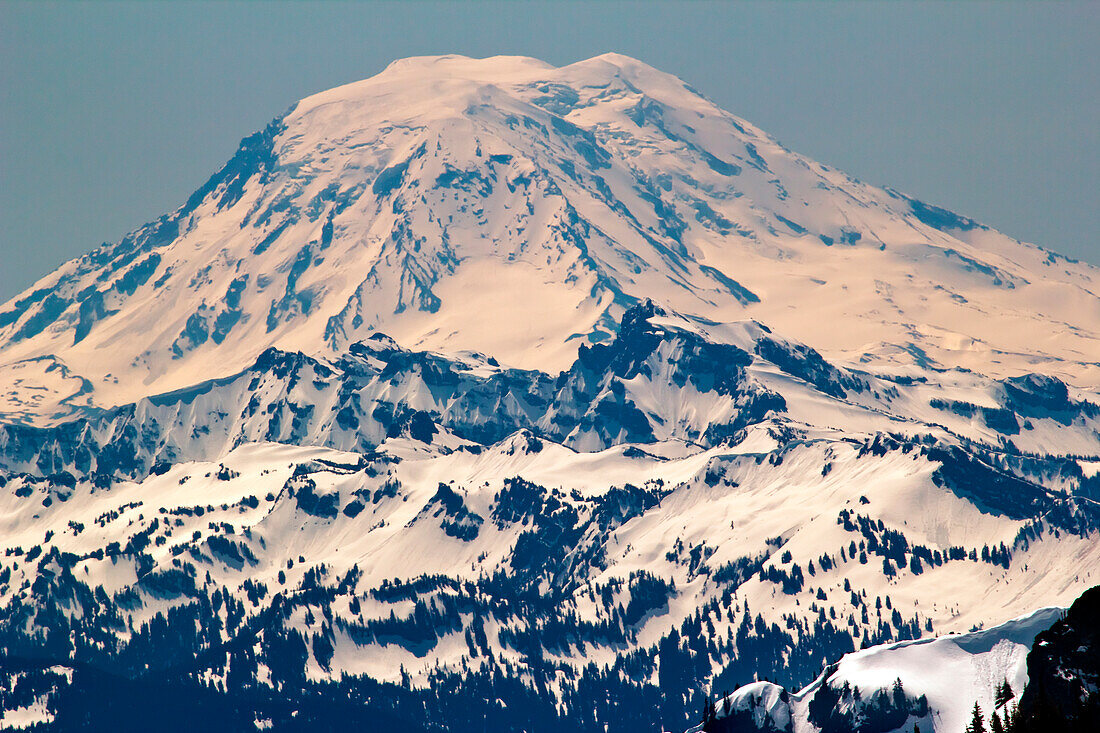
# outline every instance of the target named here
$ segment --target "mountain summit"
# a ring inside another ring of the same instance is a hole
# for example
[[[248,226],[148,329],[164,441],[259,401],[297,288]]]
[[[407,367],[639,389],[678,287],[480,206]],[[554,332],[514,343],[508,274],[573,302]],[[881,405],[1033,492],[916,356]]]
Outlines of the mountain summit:
[[[242,142],[236,154],[176,211],[63,266],[0,308],[2,412],[31,421],[82,404],[113,405],[239,370],[269,346],[332,354],[380,329],[407,347],[485,352],[515,367],[554,369],[569,365],[576,343],[606,341],[624,310],[645,296],[688,316],[717,321],[758,319],[837,358],[890,368],[962,366],[998,377],[1043,370],[1082,386],[1100,384],[1100,273],[1094,268],[1010,239],[976,223],[894,192],[866,185],[788,150],[757,128],[719,108],[679,79],[622,55],[608,54],[559,68],[526,57],[420,57],[396,61],[375,77],[310,96]]]

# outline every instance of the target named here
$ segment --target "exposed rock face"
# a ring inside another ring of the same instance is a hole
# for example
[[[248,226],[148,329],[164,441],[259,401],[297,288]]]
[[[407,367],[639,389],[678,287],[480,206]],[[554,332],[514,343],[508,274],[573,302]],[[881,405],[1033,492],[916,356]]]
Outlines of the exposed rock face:
[[[1070,608],[1067,614],[1048,630],[1039,634],[1027,660],[1029,682],[1020,699],[1017,733],[1084,733],[1100,730],[1100,585],[1086,591]]]

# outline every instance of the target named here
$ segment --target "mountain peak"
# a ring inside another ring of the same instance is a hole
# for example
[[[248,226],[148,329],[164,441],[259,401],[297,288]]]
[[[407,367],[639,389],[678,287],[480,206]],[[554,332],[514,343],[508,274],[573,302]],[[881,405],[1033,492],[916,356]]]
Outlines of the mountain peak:
[[[306,97],[293,107],[292,117],[332,104],[368,102],[372,105],[386,104],[396,120],[411,108],[418,115],[424,115],[428,109],[444,114],[454,111],[461,113],[469,103],[477,103],[469,95],[484,91],[486,85],[513,94],[525,88],[574,88],[588,86],[606,86],[617,78],[625,80],[633,92],[635,84],[661,86],[682,95],[685,87],[678,79],[630,57],[615,53],[607,53],[558,68],[536,58],[501,55],[483,58],[474,58],[455,54],[417,56],[394,60],[380,74]],[[456,104],[453,100],[457,94],[460,101]]]
[[[616,52],[607,52],[590,58],[569,64],[558,69],[560,77],[590,83],[604,83],[616,76],[635,82],[658,82],[669,83],[678,90],[686,88],[683,82],[673,75],[664,72],[638,59]]]
[[[381,74],[390,75],[399,75],[466,76],[476,78],[498,79],[519,73],[527,74],[544,72],[555,67],[545,62],[531,57],[507,55],[477,58],[456,54],[442,54],[407,57],[395,60],[388,65]]]
[[[428,55],[408,57],[395,60],[373,79],[382,76],[454,77],[495,82],[504,82],[529,78],[544,80],[556,75],[567,77],[581,73],[600,74],[605,78],[616,73],[661,75],[670,76],[635,58],[617,52],[607,52],[593,57],[558,67],[536,58],[516,55],[500,55],[478,58],[457,54]]]

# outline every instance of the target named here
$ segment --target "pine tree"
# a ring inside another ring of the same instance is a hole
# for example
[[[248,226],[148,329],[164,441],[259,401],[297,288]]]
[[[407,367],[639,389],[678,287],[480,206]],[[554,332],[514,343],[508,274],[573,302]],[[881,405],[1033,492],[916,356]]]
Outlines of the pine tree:
[[[1005,729],[996,710],[992,714],[990,720],[990,733],[1005,733]]]
[[[995,707],[999,708],[1005,705],[1016,696],[1008,682],[1007,677],[997,688],[995,692]]]
[[[976,700],[972,712],[972,718],[971,722],[966,729],[966,733],[987,733],[981,709]]]
[[[709,696],[705,696],[704,699],[703,722],[703,731],[711,731],[714,727],[716,717],[714,704],[710,701]]]
[[[1021,728],[1018,722],[1019,720],[1019,713],[1018,706],[1007,706],[1006,704],[1003,723],[1006,733],[1013,733]]]

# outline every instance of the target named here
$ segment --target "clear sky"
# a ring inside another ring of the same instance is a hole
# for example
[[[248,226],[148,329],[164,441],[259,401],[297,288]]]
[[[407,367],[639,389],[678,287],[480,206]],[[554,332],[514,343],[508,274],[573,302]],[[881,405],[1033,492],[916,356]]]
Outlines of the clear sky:
[[[59,264],[175,208],[233,153],[239,140],[308,94],[375,74],[396,58],[421,54],[529,55],[560,65],[608,51],[624,53],[679,76],[730,111],[764,128],[789,147],[873,184],[887,185],[1062,253],[1100,264],[1100,3],[902,3],[527,2],[459,3],[52,3],[0,1],[0,301],[10,297]]]

